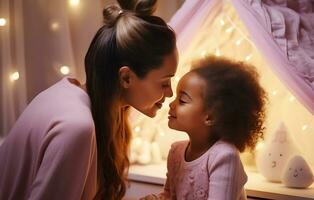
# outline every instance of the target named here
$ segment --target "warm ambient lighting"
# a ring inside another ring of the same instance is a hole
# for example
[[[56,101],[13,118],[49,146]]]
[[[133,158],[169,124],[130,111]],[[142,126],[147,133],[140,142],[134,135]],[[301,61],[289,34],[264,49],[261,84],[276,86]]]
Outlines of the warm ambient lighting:
[[[51,24],[51,28],[53,31],[57,31],[60,27],[59,23],[58,22],[54,22]]]
[[[74,7],[79,5],[80,1],[81,0],[71,0],[69,1],[70,5]]]
[[[61,66],[60,68],[60,72],[64,75],[68,75],[70,72],[70,68],[67,66]]]
[[[10,75],[10,79],[12,82],[18,80],[19,78],[19,72],[15,72]]]
[[[5,26],[7,22],[5,18],[0,18],[0,26]]]

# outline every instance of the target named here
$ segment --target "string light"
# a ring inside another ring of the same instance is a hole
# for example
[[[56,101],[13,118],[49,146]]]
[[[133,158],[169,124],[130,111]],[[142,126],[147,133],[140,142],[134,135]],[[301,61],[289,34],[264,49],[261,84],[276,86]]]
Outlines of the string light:
[[[225,22],[222,18],[220,21],[220,25],[223,26],[225,25]]]
[[[272,95],[275,96],[279,93],[275,90],[273,92],[272,90]]]
[[[295,100],[295,98],[296,97],[293,96],[289,97],[289,101],[291,101],[291,102]]]
[[[70,72],[70,68],[67,66],[61,66],[60,68],[60,72],[64,75],[68,75]]]
[[[159,135],[161,136],[165,136],[165,133],[164,132],[160,132]]]
[[[263,142],[259,142],[256,146],[256,148],[255,148],[257,151],[263,148],[265,144]]]
[[[239,39],[235,42],[235,43],[238,47],[241,43],[243,39],[243,38]]]
[[[19,72],[14,72],[10,75],[10,79],[12,82],[18,80],[19,78]]]
[[[308,128],[308,124],[307,126],[306,124],[302,126],[302,131],[304,131]]]
[[[251,54],[245,57],[246,62],[247,61],[249,61],[252,57],[254,55]]]
[[[204,49],[201,53],[201,57],[202,55],[203,59],[206,55],[206,51]]]
[[[60,24],[57,22],[53,22],[51,25],[51,29],[54,31],[56,31],[60,28]]]
[[[221,56],[221,53],[219,49],[217,47],[215,54],[217,57]]]
[[[177,83],[180,79],[180,77],[176,76],[175,79],[175,80]]]
[[[141,128],[138,126],[136,126],[134,130],[136,132],[140,132]]]
[[[5,26],[7,22],[5,18],[0,18],[0,26]]]
[[[231,33],[232,32],[234,28],[233,27],[229,27],[228,30],[227,28],[225,32],[227,33]]]
[[[80,1],[81,0],[70,0],[69,2],[71,6],[75,7],[79,5]]]

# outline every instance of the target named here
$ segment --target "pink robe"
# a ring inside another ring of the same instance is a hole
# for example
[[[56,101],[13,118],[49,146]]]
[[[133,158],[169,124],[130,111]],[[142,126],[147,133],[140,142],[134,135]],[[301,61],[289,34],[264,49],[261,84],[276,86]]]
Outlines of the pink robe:
[[[97,189],[97,157],[95,133],[93,120],[90,109],[90,101],[87,93],[70,82],[67,78],[63,79],[51,87],[39,94],[28,106],[19,118],[4,142],[0,147],[0,200],[42,199],[47,200],[53,199],[68,200],[88,200],[93,198]]]

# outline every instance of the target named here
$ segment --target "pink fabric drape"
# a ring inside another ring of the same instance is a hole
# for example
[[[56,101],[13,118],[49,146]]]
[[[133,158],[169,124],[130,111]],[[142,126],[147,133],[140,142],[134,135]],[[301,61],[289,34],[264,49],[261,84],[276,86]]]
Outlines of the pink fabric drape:
[[[306,108],[314,115],[314,25],[313,4],[311,1],[301,0],[297,1],[293,0],[289,1],[285,0],[278,1],[272,0],[231,0],[239,16],[243,21],[251,35],[252,40],[263,55],[276,75]],[[177,34],[179,51],[184,51],[198,31],[203,23],[210,18],[214,19],[221,10],[224,2],[219,0],[187,0],[170,21],[170,26],[172,26]]]

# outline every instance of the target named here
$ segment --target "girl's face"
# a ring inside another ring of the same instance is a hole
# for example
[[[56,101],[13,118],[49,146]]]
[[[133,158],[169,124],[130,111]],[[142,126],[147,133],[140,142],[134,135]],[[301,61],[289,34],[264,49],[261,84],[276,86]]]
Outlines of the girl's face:
[[[186,132],[190,135],[190,133],[199,132],[203,130],[207,130],[208,126],[206,126],[206,122],[208,119],[208,115],[204,106],[204,95],[205,81],[195,73],[189,72],[181,78],[178,84],[176,92],[176,99],[170,103],[169,117],[168,126],[173,129]]]
[[[160,68],[152,70],[142,79],[138,78],[134,73],[132,73],[129,85],[125,88],[124,93],[124,100],[126,104],[133,107],[142,113],[150,117],[155,117],[156,113],[162,106],[164,102],[166,97],[171,97],[173,94],[171,86],[171,79],[175,74],[177,68],[178,60],[178,55],[176,49],[171,55],[165,57],[164,61]]]

